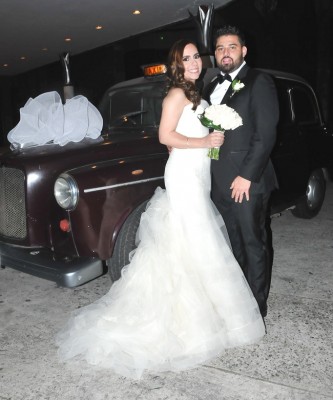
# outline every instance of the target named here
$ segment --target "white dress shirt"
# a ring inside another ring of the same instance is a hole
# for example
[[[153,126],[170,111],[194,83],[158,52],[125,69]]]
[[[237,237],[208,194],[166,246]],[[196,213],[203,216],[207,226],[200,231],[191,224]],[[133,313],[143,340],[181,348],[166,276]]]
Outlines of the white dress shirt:
[[[230,81],[226,80],[219,84],[219,82],[210,96],[210,98],[211,104],[215,105],[216,104],[220,104],[226,93],[231,83]],[[236,70],[234,71],[229,74],[233,81],[241,69],[246,63],[245,60],[240,67]]]

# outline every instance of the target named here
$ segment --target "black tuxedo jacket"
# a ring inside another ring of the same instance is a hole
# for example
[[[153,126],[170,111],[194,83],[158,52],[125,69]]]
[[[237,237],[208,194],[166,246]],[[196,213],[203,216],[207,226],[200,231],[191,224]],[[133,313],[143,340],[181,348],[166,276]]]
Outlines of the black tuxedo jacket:
[[[251,68],[245,65],[239,72],[236,78],[240,80],[245,86],[237,92],[233,92],[231,84],[221,103],[234,108],[242,118],[244,124],[234,130],[225,131],[225,143],[221,146],[219,160],[212,160],[211,166],[212,172],[213,194],[216,190],[222,195],[231,196],[230,186],[232,182],[238,175],[251,181],[250,194],[270,192],[277,187],[277,181],[273,166],[270,159],[270,155],[276,139],[276,127],[279,115],[277,95],[275,85],[271,77],[267,74]],[[203,98],[210,103],[210,95],[217,84],[214,79],[203,91]]]

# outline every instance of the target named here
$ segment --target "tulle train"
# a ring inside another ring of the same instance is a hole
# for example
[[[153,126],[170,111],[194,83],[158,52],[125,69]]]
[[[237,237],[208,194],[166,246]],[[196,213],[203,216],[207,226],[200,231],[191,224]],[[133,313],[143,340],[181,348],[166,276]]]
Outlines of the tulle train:
[[[110,368],[120,374],[137,379],[145,372],[176,371],[192,368],[221,354],[224,349],[256,342],[264,335],[264,327],[257,304],[241,271],[233,256],[223,233],[223,221],[211,204],[200,209],[195,216],[189,209],[189,215],[179,220],[171,210],[167,192],[158,188],[142,218],[138,234],[140,245],[133,255],[131,262],[123,271],[123,278],[114,283],[109,292],[97,302],[77,311],[57,337],[60,359],[65,361],[75,357],[102,368]],[[192,226],[182,222],[189,219],[193,222]],[[192,229],[202,223],[200,231]]]

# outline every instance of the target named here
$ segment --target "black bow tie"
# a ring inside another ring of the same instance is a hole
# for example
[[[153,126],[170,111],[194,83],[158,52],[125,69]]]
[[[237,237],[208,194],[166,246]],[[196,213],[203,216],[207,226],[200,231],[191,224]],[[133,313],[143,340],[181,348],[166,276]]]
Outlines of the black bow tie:
[[[232,82],[231,76],[228,74],[222,75],[220,72],[217,76],[217,80],[219,84],[223,83],[226,79],[227,80],[231,82]]]

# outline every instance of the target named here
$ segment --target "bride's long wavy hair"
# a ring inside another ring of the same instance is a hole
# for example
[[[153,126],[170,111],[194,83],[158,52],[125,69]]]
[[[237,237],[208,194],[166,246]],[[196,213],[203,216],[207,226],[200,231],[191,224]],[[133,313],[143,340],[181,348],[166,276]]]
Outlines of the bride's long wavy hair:
[[[167,93],[173,87],[182,89],[186,97],[189,101],[193,103],[192,109],[195,110],[200,103],[201,97],[194,83],[186,80],[185,81],[184,74],[185,71],[183,61],[183,56],[185,47],[189,44],[192,44],[197,47],[195,43],[189,40],[181,39],[174,43],[169,52],[168,59],[168,63],[167,74],[168,78]]]

